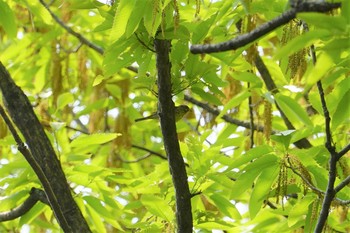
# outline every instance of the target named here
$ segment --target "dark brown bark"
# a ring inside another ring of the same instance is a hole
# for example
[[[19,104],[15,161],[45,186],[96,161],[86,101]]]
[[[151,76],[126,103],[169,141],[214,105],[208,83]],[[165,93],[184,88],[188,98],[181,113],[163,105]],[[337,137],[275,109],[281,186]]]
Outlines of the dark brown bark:
[[[193,225],[192,221],[191,200],[191,196],[188,185],[185,164],[181,153],[176,130],[174,111],[174,104],[172,100],[171,73],[171,64],[169,58],[171,43],[169,40],[165,40],[155,39],[154,43],[157,56],[156,63],[157,61],[158,79],[158,89],[159,91],[158,96],[159,104],[158,108],[162,133],[163,134],[164,146],[168,159],[171,174],[175,190],[177,226],[178,227],[177,232],[186,233],[191,233]]]
[[[0,61],[0,86],[3,96],[4,102],[12,120],[24,137],[29,148],[29,152],[23,144],[17,141],[20,150],[23,154],[37,175],[43,186],[49,202],[62,229],[66,232],[91,232],[83,216],[73,198],[68,184],[60,163],[50,142],[33,110],[33,109],[27,97],[19,87],[14,82],[6,69]]]

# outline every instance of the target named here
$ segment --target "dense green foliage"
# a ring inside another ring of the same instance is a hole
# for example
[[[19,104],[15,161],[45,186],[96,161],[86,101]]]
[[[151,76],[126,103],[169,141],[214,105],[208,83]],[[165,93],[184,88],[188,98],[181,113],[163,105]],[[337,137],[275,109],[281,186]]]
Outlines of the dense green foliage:
[[[222,42],[253,29],[277,16],[288,8],[287,1],[259,0],[248,1],[120,0],[109,6],[93,0],[52,1],[50,8],[63,23],[104,51],[90,48],[56,22],[39,1],[15,0],[0,0],[0,60],[7,68],[16,82],[26,93],[53,144],[76,199],[93,232],[139,231],[144,232],[173,232],[176,226],[174,210],[174,190],[163,147],[161,131],[157,120],[134,122],[136,118],[149,115],[157,109],[156,68],[153,37],[172,39],[171,55],[174,101],[176,105],[187,104],[192,109],[177,125],[182,154],[186,163],[190,189],[193,194],[192,205],[194,228],[197,232],[210,232],[215,229],[230,232],[289,232],[302,230],[312,232],[317,220],[327,185],[330,154],[324,145],[326,140],[324,113],[316,83],[321,80],[331,120],[331,132],[336,150],[340,151],[349,143],[350,121],[350,50],[350,2],[344,0],[341,8],[328,14],[314,13],[302,13],[297,16],[309,24],[309,31],[305,32],[296,20],[276,30],[254,43],[234,51],[204,55],[190,54],[189,45]],[[18,151],[5,123],[0,118],[0,212],[9,210],[24,202],[31,187],[42,187],[34,172]],[[40,202],[29,212],[16,220],[0,223],[0,231],[18,231],[24,226],[36,232],[46,228],[58,233],[59,227],[50,208]],[[345,232],[350,230],[348,207],[339,201],[334,201],[327,223],[327,229]],[[254,56],[259,53],[278,89],[278,93],[267,89],[255,66]],[[350,175],[349,154],[345,154],[338,162],[336,185]],[[215,116],[193,103],[184,100],[185,95],[219,109],[221,115]],[[255,131],[221,119],[224,113],[240,122],[262,126],[261,131]],[[350,201],[350,189],[349,184],[336,195],[341,200]],[[294,143],[304,137],[313,145],[309,148],[298,148]],[[313,64],[309,50],[311,43],[316,46],[317,63]],[[296,129],[288,129],[281,117],[281,110]]]

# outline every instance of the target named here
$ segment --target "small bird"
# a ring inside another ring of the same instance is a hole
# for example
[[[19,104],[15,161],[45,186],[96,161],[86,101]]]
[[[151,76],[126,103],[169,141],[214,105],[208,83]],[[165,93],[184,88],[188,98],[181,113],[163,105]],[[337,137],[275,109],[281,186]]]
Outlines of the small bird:
[[[189,111],[189,107],[185,105],[180,105],[175,107],[175,121],[181,120],[183,116]],[[150,119],[158,119],[159,117],[157,111],[149,116],[141,118],[135,119],[135,122],[137,122]]]

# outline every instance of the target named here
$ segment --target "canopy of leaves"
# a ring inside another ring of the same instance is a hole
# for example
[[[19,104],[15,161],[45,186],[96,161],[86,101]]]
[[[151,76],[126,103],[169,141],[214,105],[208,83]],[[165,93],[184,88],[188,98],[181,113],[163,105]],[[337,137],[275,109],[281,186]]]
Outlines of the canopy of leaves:
[[[329,153],[324,145],[326,139],[324,113],[316,83],[322,81],[325,97],[331,120],[331,132],[336,150],[340,151],[349,143],[350,123],[350,2],[343,0],[341,8],[329,13],[300,13],[297,17],[307,23],[309,30],[304,30],[299,20],[294,20],[242,48],[227,52],[197,55],[190,53],[190,45],[222,42],[252,30],[287,10],[289,1],[257,0],[216,1],[182,0],[117,0],[106,4],[93,0],[47,1],[48,7],[60,21],[56,21],[40,1],[14,0],[0,0],[0,60],[8,69],[17,85],[22,88],[30,100],[55,149],[75,198],[93,232],[139,231],[144,232],[175,232],[174,190],[164,150],[158,120],[133,122],[137,118],[149,115],[157,110],[157,71],[153,42],[154,38],[169,39],[173,45],[171,51],[173,100],[176,105],[187,104],[191,109],[183,119],[176,123],[182,154],[187,165],[188,182],[192,195],[193,228],[198,232],[217,230],[232,232],[293,232],[303,228],[305,232],[313,232],[327,186]],[[16,148],[15,142],[4,121],[0,118],[0,212],[12,209],[24,201],[31,188],[42,187],[34,172]],[[0,223],[0,232],[17,231],[28,227],[34,233],[44,229],[59,233],[59,227],[50,208],[43,204],[37,204],[30,212],[15,220]],[[327,228],[340,232],[350,231],[348,208],[342,201],[350,201],[350,189],[349,184],[337,194],[328,219]],[[350,175],[349,154],[345,154],[339,161],[336,172],[336,185]],[[267,88],[255,60],[257,53],[261,57],[276,86],[274,90]],[[309,48],[312,43],[316,47],[317,63],[313,64]],[[312,146],[300,146],[299,140],[307,140]],[[287,120],[293,127],[286,125]]]

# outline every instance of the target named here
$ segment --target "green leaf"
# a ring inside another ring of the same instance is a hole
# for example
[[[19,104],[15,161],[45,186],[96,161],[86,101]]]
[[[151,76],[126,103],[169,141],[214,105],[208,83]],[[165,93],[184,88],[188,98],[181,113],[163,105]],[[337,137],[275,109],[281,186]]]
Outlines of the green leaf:
[[[343,66],[347,67],[347,64],[349,64],[350,46],[350,37],[347,37],[343,38],[335,38],[329,42],[325,44],[325,46],[321,48],[323,52],[324,50],[331,57],[332,61],[340,66],[341,66],[343,62]],[[339,70],[335,71],[336,72]]]
[[[234,159],[234,160],[230,166],[229,167],[230,170],[234,168],[238,168],[242,166],[243,165],[250,163],[253,160],[260,157],[265,156],[265,155],[270,153],[273,151],[272,147],[271,147],[267,145],[262,145],[251,149],[245,154],[243,154]]]
[[[345,32],[347,24],[346,25],[346,20],[345,18],[341,16],[329,15],[322,13],[310,12],[306,12],[308,13],[298,13],[297,17],[303,20],[307,23],[311,25],[313,25],[317,28],[323,28],[333,33],[336,29],[338,32]]]
[[[204,91],[203,89],[196,87],[193,86],[191,89],[192,91],[198,95],[203,99],[210,102],[211,103],[217,105],[222,105],[221,101],[215,96],[209,93]]]
[[[228,188],[226,189],[231,189],[231,188],[234,183],[234,181],[229,178],[225,175],[220,173],[209,173],[211,174],[207,174],[207,178],[211,179],[212,180],[217,184],[219,184],[223,187]]]
[[[212,231],[213,230],[224,230],[228,231],[232,230],[232,228],[236,225],[234,224],[230,224],[226,222],[215,222],[207,221],[202,223],[196,224],[195,223],[195,227],[200,229],[204,229]]]
[[[329,70],[334,67],[334,63],[332,59],[328,53],[321,53],[317,60],[316,65],[312,68],[306,71],[305,78],[307,84],[306,86],[306,90],[307,89],[311,88],[314,84],[326,75]]]
[[[295,204],[292,209],[289,213],[287,221],[288,221],[288,226],[292,227],[294,225],[299,221],[302,221],[307,213],[308,211],[308,207],[315,199],[315,198],[314,194],[309,194],[304,197]]]
[[[235,199],[238,198],[249,189],[251,188],[254,180],[266,169],[272,167],[276,167],[277,159],[276,155],[271,154],[267,154],[258,158],[251,163],[246,166],[243,170],[244,171],[237,179],[231,189],[232,190],[231,197]]]
[[[96,76],[93,82],[92,86],[96,86],[102,83],[106,78],[105,76],[99,74],[99,75]]]
[[[234,79],[245,82],[257,83],[262,84],[262,82],[260,78],[256,75],[250,72],[234,72],[232,75]]]
[[[13,12],[6,2],[5,2],[2,0],[0,0],[0,23],[8,35],[8,37],[12,38],[16,37],[17,33],[17,28],[15,18],[15,16]]]
[[[309,46],[315,42],[316,41],[329,36],[330,34],[331,33],[327,30],[312,30],[314,31],[306,32],[306,33],[294,38],[290,41],[284,46],[278,50],[276,54],[274,55],[274,59],[277,60],[284,58],[282,57],[287,57],[292,54],[297,52],[302,49]]]
[[[71,8],[69,9],[93,9],[97,7],[103,7],[104,5],[104,4],[98,1],[88,0],[83,1],[79,0],[72,0],[68,3],[70,3],[69,7]]]
[[[79,117],[83,115],[88,114],[97,109],[99,109],[104,108],[108,106],[108,102],[109,102],[108,98],[102,98],[98,100],[91,104],[86,106],[86,108],[77,113],[75,117]]]
[[[271,135],[271,139],[283,145],[284,147],[284,149],[288,149],[291,142],[292,135],[294,134],[295,130],[287,130],[278,133],[274,135]]]
[[[130,16],[128,23],[125,30],[125,34],[126,38],[130,37],[137,29],[140,23],[147,8],[146,5],[147,5],[147,1],[139,1],[135,0],[135,5]],[[137,6],[136,4],[137,1]]]
[[[87,203],[100,217],[104,218],[104,220],[113,226],[117,229],[122,230],[122,228],[115,218],[116,217],[112,215],[112,211],[106,208],[106,203],[103,205],[101,200],[96,198],[92,196],[85,196],[84,195],[83,200],[87,202]]]
[[[98,199],[92,196],[84,196],[83,198],[87,203],[89,205],[93,208],[95,212],[99,214],[101,217],[106,218],[113,218],[113,217],[107,209],[102,205],[101,200]]]
[[[10,209],[13,209],[17,204],[28,196],[29,192],[29,190],[24,190],[17,192],[8,196],[7,196],[1,200],[1,208],[0,210],[2,211]],[[5,169],[1,170],[4,171],[4,170]]]
[[[300,121],[306,125],[308,126],[312,126],[313,124],[306,112],[300,105],[298,102],[291,98],[287,96],[281,94],[277,94],[276,93],[275,98],[279,106],[285,114],[289,120],[293,123],[296,123]]]
[[[153,12],[155,7],[158,9],[160,8],[160,3],[159,1],[149,0],[142,0],[146,2],[145,7],[144,15],[143,22],[144,20],[144,25],[150,37],[155,37],[156,34],[158,30],[162,20],[161,14],[160,12],[156,12],[154,15]],[[155,6],[155,4],[159,5],[157,6]]]
[[[104,223],[103,219],[101,217],[95,210],[91,205],[85,205],[85,207],[89,214],[90,220],[91,218],[93,225],[92,223],[92,228],[94,232],[105,233],[107,232]]]
[[[49,208],[48,206],[40,202],[38,202],[25,214],[21,217],[20,218],[19,222],[19,226],[23,226],[25,224],[29,224],[36,219],[37,219],[40,214],[42,214],[45,209]]]
[[[257,215],[261,208],[265,199],[267,199],[269,193],[272,185],[274,182],[279,172],[279,167],[277,163],[274,163],[275,166],[269,168],[264,170],[260,175],[256,181],[250,198],[249,205],[249,209],[250,217],[253,219]]]
[[[135,59],[133,55],[135,48],[139,45],[132,42],[134,41],[128,40],[122,40],[114,43],[106,49],[106,51],[104,55],[103,64],[104,77],[109,77],[115,74],[123,68],[126,67],[131,64],[134,59]]]
[[[215,21],[217,14],[214,14],[209,18],[200,22],[199,24],[195,29],[192,38],[192,43],[195,44],[199,43],[205,38],[209,31],[209,30],[212,26]]]
[[[162,199],[156,196],[152,195],[147,195],[143,194],[141,198],[141,203],[153,214],[169,222],[172,222],[174,219],[175,212],[174,214],[174,212],[169,205],[169,203]]]
[[[349,105],[350,97],[350,90],[348,90],[340,100],[338,103],[336,110],[331,118],[331,122],[332,128],[333,130],[337,128],[341,123],[349,124],[350,110],[350,103]]]
[[[74,98],[73,94],[72,94],[68,92],[67,92],[65,93],[64,93],[60,95],[59,96],[57,100],[57,106],[56,111],[62,110],[62,109],[70,103],[74,102]]]
[[[126,31],[128,23],[128,22],[137,2],[136,0],[120,0],[114,17],[113,24],[110,35],[110,40],[112,43],[118,40],[123,36]]]
[[[51,25],[52,23],[52,18],[50,14],[44,6],[38,2],[30,1],[26,1],[27,3],[27,5],[31,12],[36,16],[43,22],[48,25]]]
[[[350,1],[344,0],[343,2],[342,0],[341,14],[346,20],[347,24],[350,25]]]
[[[231,109],[238,106],[239,105],[251,95],[249,91],[248,90],[244,90],[246,91],[243,91],[234,96],[227,104],[225,104],[224,108],[220,113],[218,117],[220,117],[220,118],[225,114]]]
[[[236,208],[234,204],[232,204],[229,200],[224,197],[222,193],[214,194],[210,196],[210,198],[215,204],[222,213],[233,219],[237,220],[241,219],[241,215],[240,214]]]
[[[95,145],[107,143],[107,142],[111,141],[119,136],[121,136],[121,134],[115,133],[105,133],[103,134],[99,134],[85,135],[81,135],[75,139],[71,142],[71,147],[83,147],[91,145]]]

